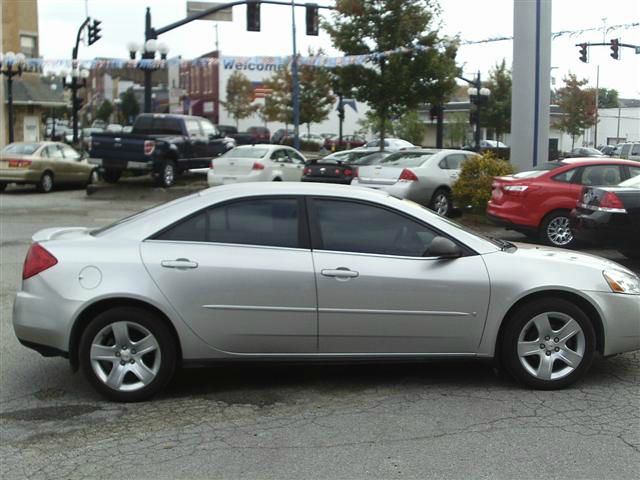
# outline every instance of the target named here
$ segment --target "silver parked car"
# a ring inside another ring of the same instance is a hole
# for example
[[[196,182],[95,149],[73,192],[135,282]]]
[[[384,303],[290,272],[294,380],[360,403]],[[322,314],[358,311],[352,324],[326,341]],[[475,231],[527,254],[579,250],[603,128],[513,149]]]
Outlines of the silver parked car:
[[[458,180],[462,162],[478,154],[460,150],[414,149],[399,152],[392,154],[375,164],[358,168],[358,176],[352,180],[352,185],[361,186],[383,190],[399,198],[408,199],[429,207],[437,213],[443,215],[449,214],[452,208],[451,193],[452,186]]]
[[[236,147],[211,161],[211,166],[207,176],[208,186],[215,186],[232,183],[249,182],[292,181],[300,181],[306,160],[304,156],[293,148],[281,145],[258,144],[260,145],[245,145]]]
[[[63,355],[82,370],[94,388],[114,400],[131,401],[145,399],[162,389],[178,367],[219,360],[275,360],[449,358],[499,359],[516,379],[532,388],[551,389],[565,387],[585,375],[596,352],[607,356],[640,348],[640,279],[621,265],[593,256],[537,246],[512,244],[478,236],[418,205],[373,190],[337,185],[298,183],[235,184],[206,190],[140,213],[104,228],[49,228],[36,233],[24,263],[22,287],[14,300],[13,325],[20,342],[46,355]]]

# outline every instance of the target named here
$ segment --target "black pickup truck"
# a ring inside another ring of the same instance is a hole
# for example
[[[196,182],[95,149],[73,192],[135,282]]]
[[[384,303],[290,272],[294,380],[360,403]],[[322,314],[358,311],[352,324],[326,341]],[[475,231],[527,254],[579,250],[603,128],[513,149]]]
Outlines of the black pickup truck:
[[[188,169],[209,167],[212,158],[216,157],[236,146],[235,141],[223,135],[206,119],[200,117],[169,114],[143,114],[138,116],[130,133],[92,133],[90,147],[91,162],[99,166],[104,180],[111,183],[117,182],[125,170],[137,173],[152,173],[156,185],[166,187],[173,185],[176,175]]]

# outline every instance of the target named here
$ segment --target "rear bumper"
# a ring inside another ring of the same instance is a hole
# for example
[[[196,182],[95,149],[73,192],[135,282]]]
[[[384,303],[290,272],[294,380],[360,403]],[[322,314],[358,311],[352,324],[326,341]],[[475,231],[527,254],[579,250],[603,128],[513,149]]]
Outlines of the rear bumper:
[[[340,184],[348,185],[352,183],[352,178],[347,179],[343,178],[327,177],[307,177],[303,176],[301,179],[302,182],[323,183]]]
[[[493,203],[489,202],[486,212],[487,218],[493,222],[508,229],[531,231],[536,231],[538,228],[538,223],[524,212],[521,204],[516,204],[509,202],[502,205],[497,205]]]
[[[7,183],[39,183],[42,172],[33,170],[19,169],[0,169],[0,182]]]
[[[640,231],[634,231],[626,218],[619,214],[603,212],[593,212],[588,215],[583,215],[574,211],[571,216],[571,225],[575,238],[580,241],[587,243],[595,244],[601,247],[628,248],[637,248],[640,243]]]
[[[246,175],[221,174],[215,173],[215,170],[210,169],[207,175],[207,182],[210,187],[229,184],[253,182],[268,181],[272,180],[270,172],[260,171]]]
[[[502,227],[508,230],[512,230],[521,232],[532,233],[536,232],[537,228],[529,225],[525,225],[519,224],[514,223],[510,220],[487,213],[486,214],[486,218],[494,224],[498,226]]]
[[[154,161],[127,161],[107,159],[90,158],[88,163],[99,167],[101,171],[108,170],[119,170],[117,171],[130,170],[143,171],[148,172],[153,170]]]

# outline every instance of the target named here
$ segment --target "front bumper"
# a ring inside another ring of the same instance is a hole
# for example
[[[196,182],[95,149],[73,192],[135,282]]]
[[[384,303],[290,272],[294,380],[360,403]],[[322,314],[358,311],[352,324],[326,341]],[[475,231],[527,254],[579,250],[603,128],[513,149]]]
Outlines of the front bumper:
[[[589,296],[597,305],[603,322],[604,332],[604,355],[607,356],[636,350],[640,350],[640,296],[605,292],[597,292],[589,291]]]

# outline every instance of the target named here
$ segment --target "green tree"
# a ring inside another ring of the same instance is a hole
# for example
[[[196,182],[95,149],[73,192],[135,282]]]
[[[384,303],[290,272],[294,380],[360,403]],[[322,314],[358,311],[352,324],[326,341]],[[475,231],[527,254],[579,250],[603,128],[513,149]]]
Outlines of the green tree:
[[[96,118],[102,120],[109,124],[111,115],[113,112],[113,106],[111,102],[105,99],[100,105],[96,113]]]
[[[463,146],[466,142],[469,129],[469,124],[468,115],[457,112],[449,115],[447,119],[448,121],[446,125],[446,133],[450,146],[457,147]]]
[[[574,148],[575,142],[575,137],[581,135],[584,130],[591,127],[595,124],[595,96],[593,90],[581,88],[588,83],[586,79],[580,80],[574,74],[570,74],[563,80],[565,85],[557,91],[557,96],[558,103],[563,115],[556,125],[563,131],[570,135],[572,139],[572,149]]]
[[[132,87],[127,90],[120,95],[121,100],[120,109],[121,115],[125,118],[125,123],[129,124],[132,123],[140,112],[140,107],[134,93]]]
[[[394,126],[393,122],[388,118],[381,119],[372,111],[367,111],[364,118],[359,119],[356,123],[360,127],[359,132],[363,135],[371,134],[375,135],[379,135],[381,130],[384,129],[386,135],[391,136],[395,135]],[[384,126],[381,124],[384,123]]]
[[[394,123],[394,131],[396,136],[410,142],[415,145],[420,145],[424,144],[425,126],[417,111],[413,110],[405,113]]]
[[[327,119],[336,100],[332,92],[333,88],[332,76],[330,72],[325,68],[310,66],[301,66],[299,71],[300,93],[300,123],[307,125],[307,133],[310,133],[310,127],[311,123],[319,123]],[[310,50],[309,56],[324,54],[321,50],[316,53]]]
[[[619,100],[618,91],[614,89],[598,88],[598,108],[618,108],[620,105]]]
[[[512,82],[511,73],[506,67],[505,59],[501,63],[494,66],[490,73],[490,79],[485,85],[491,91],[485,105],[481,109],[481,120],[484,126],[494,130],[496,135],[496,140],[502,140],[502,135],[510,131]]]
[[[271,93],[265,98],[265,102],[261,109],[261,115],[264,121],[275,121],[283,123],[287,126],[293,123],[292,92],[292,83],[291,74],[288,68],[281,68],[270,78],[264,82],[264,86],[270,89]]]
[[[385,118],[398,118],[407,111],[415,110],[420,103],[443,104],[456,86],[455,77],[460,73],[455,61],[457,42],[441,37],[435,25],[435,16],[438,12],[438,6],[435,0],[343,0],[336,2],[338,10],[324,26],[331,37],[335,47],[348,55],[368,54],[398,49],[406,49],[399,53],[376,57],[366,65],[353,65],[341,67],[338,71],[343,84],[347,86],[357,100],[366,102],[379,120],[379,137],[384,138],[387,132]]]
[[[235,121],[237,127],[240,120],[248,117],[257,111],[259,106],[253,104],[254,98],[254,89],[252,83],[245,75],[240,72],[236,71],[228,79],[226,91],[226,101],[220,102]]]

